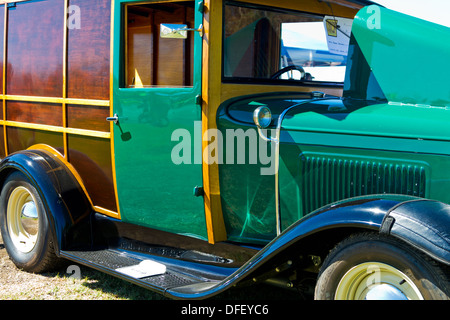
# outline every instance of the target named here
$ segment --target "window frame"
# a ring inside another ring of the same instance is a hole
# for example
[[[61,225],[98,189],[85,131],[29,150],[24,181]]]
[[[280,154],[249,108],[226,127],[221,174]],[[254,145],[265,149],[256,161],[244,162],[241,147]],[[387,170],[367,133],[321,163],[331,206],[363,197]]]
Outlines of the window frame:
[[[323,87],[344,88],[344,79],[342,82],[324,81],[302,80],[298,80],[294,81],[286,79],[267,79],[261,78],[239,77],[225,77],[225,41],[226,39],[225,34],[226,30],[225,25],[226,19],[225,14],[227,5],[232,5],[253,9],[265,10],[283,14],[295,14],[304,15],[317,18],[319,17],[322,19],[327,15],[303,11],[275,7],[231,0],[224,0],[222,10],[222,48],[221,57],[222,55],[221,64],[221,82],[225,84],[273,85],[280,86],[294,86],[296,87],[300,86],[311,87]]]
[[[118,88],[121,90],[136,90],[169,89],[179,89],[192,90],[196,85],[196,77],[194,69],[195,67],[195,48],[196,44],[192,34],[186,39],[171,39],[178,41],[192,41],[192,43],[187,46],[191,52],[189,54],[192,58],[189,68],[183,67],[191,73],[191,85],[168,85],[160,84],[144,85],[141,87],[129,86],[128,81],[128,70],[129,66],[128,59],[129,58],[128,51],[128,7],[143,5],[149,4],[147,5],[170,4],[188,2],[193,4],[194,24],[196,19],[195,0],[148,0],[144,1],[128,0],[124,0],[121,4],[121,8],[120,12],[121,18],[120,31],[121,29],[120,38],[120,44],[119,75]],[[153,70],[154,72],[158,70]]]

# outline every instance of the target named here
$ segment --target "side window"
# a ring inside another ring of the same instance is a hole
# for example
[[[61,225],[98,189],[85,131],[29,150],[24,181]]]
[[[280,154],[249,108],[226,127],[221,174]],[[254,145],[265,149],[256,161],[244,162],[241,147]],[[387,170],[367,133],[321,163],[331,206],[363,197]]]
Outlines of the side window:
[[[156,3],[128,5],[125,11],[126,18],[125,35],[125,73],[124,87],[129,88],[164,87],[189,87],[193,85],[193,33],[188,33],[188,39],[168,39],[160,37],[160,24],[185,24],[189,28],[194,28],[194,1],[184,1],[184,2]]]
[[[294,80],[305,82],[321,82],[340,83],[344,81],[347,58],[348,43],[352,20],[339,17],[331,17],[308,13],[285,10],[281,11],[275,8],[246,4],[226,0],[224,9],[223,66],[223,77],[224,81],[265,83],[269,82],[290,83]]]

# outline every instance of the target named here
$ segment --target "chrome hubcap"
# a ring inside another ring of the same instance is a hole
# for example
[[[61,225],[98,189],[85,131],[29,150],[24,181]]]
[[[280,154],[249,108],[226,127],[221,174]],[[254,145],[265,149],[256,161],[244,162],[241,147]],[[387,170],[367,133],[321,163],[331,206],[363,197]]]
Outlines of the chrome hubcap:
[[[378,284],[380,285],[376,285],[368,290],[365,296],[365,300],[408,300],[408,297],[400,290],[394,286],[393,286],[389,284]]]
[[[409,277],[397,269],[389,265],[377,262],[370,262],[357,265],[352,268],[343,276],[338,285],[335,296],[335,300],[424,300],[419,290]]]
[[[7,212],[8,230],[13,243],[18,250],[24,253],[30,252],[35,246],[38,236],[39,222],[38,215],[38,211],[36,206],[36,202],[32,194],[28,190],[27,188],[21,186],[14,189],[11,193],[8,201]]]

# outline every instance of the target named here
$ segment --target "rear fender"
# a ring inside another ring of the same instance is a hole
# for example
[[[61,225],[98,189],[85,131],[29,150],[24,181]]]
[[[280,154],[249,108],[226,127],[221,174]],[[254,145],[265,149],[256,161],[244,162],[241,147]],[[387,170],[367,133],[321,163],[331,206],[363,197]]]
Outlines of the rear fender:
[[[90,243],[90,232],[89,222],[92,211],[92,207],[84,191],[73,174],[65,164],[58,157],[47,150],[25,150],[10,155],[1,161],[0,168],[0,185],[2,185],[10,173],[17,170],[21,172],[27,177],[37,190],[42,200],[48,215],[49,223],[54,242],[56,245],[56,255],[61,250],[67,249],[73,246],[82,246],[84,247]]]

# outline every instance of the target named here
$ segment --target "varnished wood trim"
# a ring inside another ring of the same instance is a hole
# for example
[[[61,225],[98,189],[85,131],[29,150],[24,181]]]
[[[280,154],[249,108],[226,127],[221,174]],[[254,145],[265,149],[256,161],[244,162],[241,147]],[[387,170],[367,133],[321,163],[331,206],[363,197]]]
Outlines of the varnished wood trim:
[[[6,82],[7,60],[7,37],[8,15],[8,10],[6,4],[4,7],[4,28],[3,51],[3,59],[2,90],[2,95],[3,121],[7,120],[6,119]],[[5,156],[7,156],[9,152],[8,151],[8,143],[6,126],[3,126],[4,133],[3,138],[4,136],[4,142],[3,140],[5,151]]]
[[[103,132],[92,130],[83,129],[69,128],[63,128],[63,131],[69,134],[73,134],[86,136],[102,138],[109,139],[111,138],[111,134],[108,132]]]
[[[63,128],[65,127],[47,125],[30,123],[20,122],[15,121],[1,120],[0,125],[12,127],[40,130],[45,131],[62,133],[73,134],[85,136],[108,139],[112,138],[109,132],[103,132],[92,130],[81,129],[71,128]]]
[[[110,114],[111,118],[114,114],[113,105],[114,77],[113,75],[114,55],[114,35],[115,23],[114,19],[115,13],[115,0],[111,0],[111,9],[110,40]],[[120,219],[121,217],[118,194],[116,172],[115,168],[116,164],[115,160],[114,137],[114,122],[110,121],[110,134],[111,140],[110,144],[111,148],[111,154],[112,174],[114,190],[117,212],[117,218]],[[120,27],[120,20],[118,24]]]
[[[67,64],[68,56],[67,52],[68,48],[68,33],[67,29],[68,5],[68,0],[64,0],[64,23],[63,46],[63,81],[62,96],[64,100],[67,98]],[[64,158],[69,162],[68,143],[68,139],[67,134],[65,131],[63,134],[63,138]],[[62,105],[63,127],[66,128],[67,126],[67,106],[66,101],[62,101]]]
[[[2,97],[6,100],[18,101],[31,102],[40,102],[51,103],[64,104],[62,103],[68,104],[85,105],[102,106],[106,106],[106,107],[110,106],[110,100],[81,99],[68,98],[48,97],[35,96],[13,95],[5,95]]]
[[[99,206],[95,206],[93,207],[96,212],[112,217],[116,218],[120,218],[120,217],[119,213]]]
[[[68,7],[68,0],[64,0],[64,24],[63,45],[63,90],[62,95],[63,99],[67,99],[67,62],[68,56],[67,57],[68,36],[67,27]]]
[[[203,23],[205,33],[203,37],[202,84],[202,136],[209,129],[217,128],[215,117],[217,106],[219,105],[221,82],[220,74],[221,66],[217,61],[221,61],[221,42],[222,36],[221,32],[222,8],[221,1],[206,0],[204,4],[206,8]],[[214,164],[209,165],[205,162],[202,164],[203,172],[204,204],[208,238],[208,242],[213,244],[227,239],[227,235],[223,215],[220,196],[218,165]],[[209,145],[205,139],[202,146],[202,151]]]

